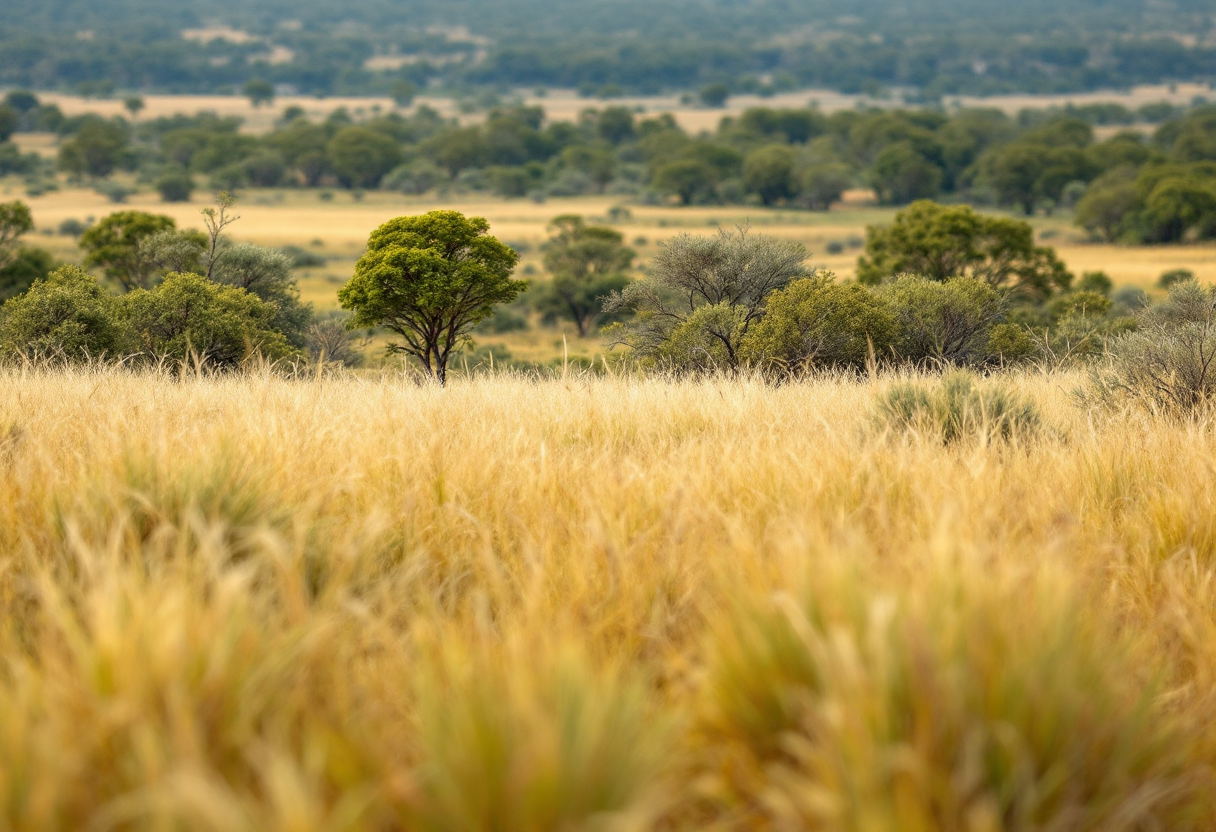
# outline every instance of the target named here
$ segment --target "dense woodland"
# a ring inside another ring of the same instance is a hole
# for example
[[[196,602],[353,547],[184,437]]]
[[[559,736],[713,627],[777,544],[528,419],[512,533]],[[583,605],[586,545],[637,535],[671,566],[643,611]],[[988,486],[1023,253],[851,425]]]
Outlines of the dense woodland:
[[[581,88],[590,95],[697,88],[723,82],[733,91],[771,91],[816,86],[856,92],[903,88],[928,99],[951,93],[1070,91],[1211,78],[1216,59],[1212,5],[1204,0],[1075,0],[1069,3],[923,0],[845,2],[841,0],[672,0],[658,4],[634,0],[543,2],[539,0],[419,0],[408,4],[371,0],[334,4],[313,0],[242,3],[225,0],[204,5],[174,0],[128,0],[100,5],[84,0],[15,0],[6,5],[0,36],[0,86],[75,89],[86,92],[150,90],[181,92],[237,90],[254,78],[314,94],[389,92],[402,79],[418,86],[556,86]],[[182,30],[218,25],[232,26],[253,36],[244,42],[183,40]]]

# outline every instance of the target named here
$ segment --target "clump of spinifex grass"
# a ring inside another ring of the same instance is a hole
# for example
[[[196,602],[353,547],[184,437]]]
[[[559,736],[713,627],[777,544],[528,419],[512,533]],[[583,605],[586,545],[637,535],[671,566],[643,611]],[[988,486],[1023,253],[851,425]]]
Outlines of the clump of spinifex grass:
[[[881,426],[897,431],[938,437],[947,444],[965,439],[1000,440],[1024,439],[1032,435],[1039,426],[1039,413],[1034,403],[1006,387],[1002,382],[993,380],[981,384],[973,372],[962,370],[952,370],[944,374],[937,385],[927,385],[922,382],[896,382],[880,395],[876,404],[876,419]]]
[[[744,607],[720,625],[714,642],[701,722],[710,784],[707,800],[744,826],[837,830],[1058,829],[1083,830],[1196,829],[1213,780],[1197,763],[1194,740],[1142,676],[1143,653],[1076,612],[1076,600],[1050,586],[993,586],[987,576],[958,576],[917,597],[864,596],[856,579],[822,579],[800,595],[782,595]]]

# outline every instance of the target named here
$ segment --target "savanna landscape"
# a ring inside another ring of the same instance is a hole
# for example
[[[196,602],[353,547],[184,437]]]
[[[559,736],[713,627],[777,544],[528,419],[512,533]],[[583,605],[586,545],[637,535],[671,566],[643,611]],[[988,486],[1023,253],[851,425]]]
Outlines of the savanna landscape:
[[[565,832],[572,830],[825,830],[829,832],[1144,832],[1216,829],[1216,115],[1211,73],[1216,19],[1202,2],[856,3],[427,0],[403,3],[213,5],[20,0],[0,41],[0,830]]]

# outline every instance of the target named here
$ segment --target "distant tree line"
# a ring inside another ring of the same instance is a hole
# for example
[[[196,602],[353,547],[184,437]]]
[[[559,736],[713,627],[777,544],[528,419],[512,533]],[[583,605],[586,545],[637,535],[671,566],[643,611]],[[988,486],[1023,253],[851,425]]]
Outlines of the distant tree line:
[[[75,180],[91,182],[119,202],[127,190],[106,178],[118,171],[132,171],[169,200],[187,199],[196,185],[218,190],[286,186],[395,190],[411,194],[479,191],[534,199],[607,193],[635,200],[703,204],[750,203],[825,211],[850,188],[871,188],[883,204],[901,205],[925,198],[1006,207],[1028,214],[1075,208],[1081,225],[1110,241],[1165,242],[1216,237],[1216,105],[1185,109],[1150,103],[1135,113],[1113,103],[1024,112],[1015,118],[990,109],[849,110],[826,114],[814,109],[754,109],[723,119],[716,133],[690,136],[668,115],[646,116],[619,105],[587,109],[576,122],[548,122],[541,107],[497,107],[479,124],[463,126],[423,106],[407,115],[384,111],[359,121],[340,109],[318,124],[289,108],[273,131],[260,137],[241,133],[239,119],[204,114],[138,121],[89,115],[68,118],[28,93],[12,92],[0,108],[0,122],[15,130],[53,129],[61,135],[57,167]],[[26,175],[36,188],[45,163],[0,141],[0,173]],[[1158,122],[1151,131],[1127,129],[1098,140],[1093,127]]]
[[[892,3],[885,0],[727,3],[710,0],[543,2],[539,0],[418,0],[404,16],[396,4],[365,0],[335,6],[315,0],[250,4],[219,0],[204,8],[179,0],[119,0],[100,7],[85,0],[14,0],[6,5],[0,40],[0,85],[108,94],[115,90],[189,92],[238,91],[255,78],[310,94],[385,94],[402,78],[421,86],[555,86],[584,88],[591,94],[697,89],[709,83],[726,83],[733,92],[769,92],[812,86],[859,93],[897,87],[931,98],[953,93],[1060,92],[1210,78],[1216,50],[1211,47],[1211,9],[1200,0],[1150,4],[1135,0],[1075,0],[1071,3],[921,0]],[[182,29],[209,27],[219,20],[250,33],[251,39],[182,40]],[[444,35],[458,25],[472,30],[473,38]],[[395,55],[412,55],[409,62],[371,60]]]

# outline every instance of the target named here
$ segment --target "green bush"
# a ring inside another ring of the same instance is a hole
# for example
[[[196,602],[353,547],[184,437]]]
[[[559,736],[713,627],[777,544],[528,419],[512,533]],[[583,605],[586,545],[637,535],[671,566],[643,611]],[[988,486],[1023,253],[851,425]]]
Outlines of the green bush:
[[[792,369],[809,369],[813,367],[862,368],[872,352],[879,357],[887,355],[898,339],[898,325],[895,314],[886,299],[858,285],[838,284],[830,273],[816,276],[795,281],[784,289],[772,292],[767,298],[765,316],[743,338],[740,349],[742,359],[753,364],[775,364]]]
[[[254,353],[273,360],[290,356],[294,351],[282,333],[272,328],[278,308],[239,287],[219,285],[199,275],[184,273],[171,273],[153,290],[137,289],[123,298],[123,310],[140,348],[154,359],[166,358],[182,361],[197,358],[211,366],[222,368],[235,368]]]
[[[1012,323],[1000,323],[993,326],[990,331],[986,348],[987,354],[1001,364],[1012,364],[1031,359],[1039,354],[1039,347],[1025,327]]]
[[[962,277],[941,281],[906,274],[876,290],[887,302],[896,315],[900,333],[896,349],[900,358],[913,363],[936,362],[965,365],[983,364],[992,359],[987,347],[993,326],[1003,321],[1006,305],[1004,296],[987,283],[976,278]]]
[[[1209,404],[1216,395],[1216,299],[1216,288],[1200,286],[1195,280],[1172,284],[1167,300],[1140,313],[1137,330],[1114,338],[1107,344],[1107,362],[1093,372],[1091,392],[1095,398],[1111,403],[1126,398],[1155,411],[1179,414],[1191,413]]]
[[[34,283],[27,292],[6,302],[0,320],[0,356],[37,356],[70,361],[83,361],[124,352],[129,343],[119,313],[119,299],[109,294],[93,277],[76,266],[65,266]]]
[[[193,181],[189,174],[183,171],[171,171],[160,176],[155,183],[155,187],[160,194],[163,202],[189,202],[193,188]]]
[[[1000,384],[991,382],[981,386],[974,374],[965,370],[955,370],[944,375],[936,386],[929,387],[915,382],[901,382],[893,385],[880,396],[876,404],[876,420],[881,427],[901,433],[908,432],[937,437],[946,443],[972,438],[1008,440],[1032,435],[1040,422],[1036,405]]]

